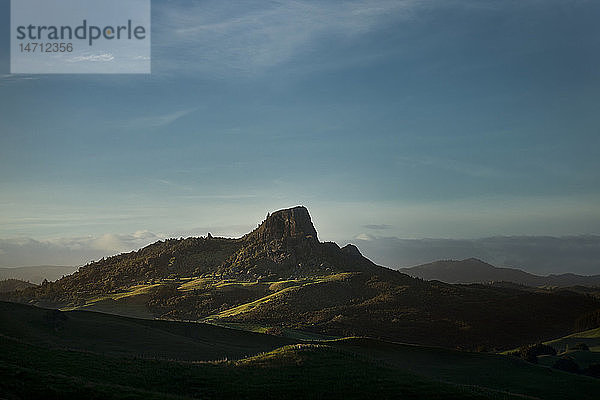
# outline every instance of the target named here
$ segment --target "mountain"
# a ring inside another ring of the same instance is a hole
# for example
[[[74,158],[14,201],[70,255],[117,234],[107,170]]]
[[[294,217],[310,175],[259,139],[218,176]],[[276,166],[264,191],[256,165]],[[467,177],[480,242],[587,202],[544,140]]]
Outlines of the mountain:
[[[312,336],[369,336],[417,344],[473,349],[482,347],[504,349],[572,333],[578,317],[600,309],[600,302],[594,298],[567,291],[525,291],[518,288],[477,285],[453,285],[440,282],[427,282],[375,264],[366,258],[352,244],[342,247],[330,242],[320,242],[308,210],[302,206],[273,212],[253,231],[238,239],[206,237],[159,241],[137,251],[102,259],[82,267],[75,273],[57,281],[14,293],[1,295],[4,299],[70,310],[93,310],[134,317],[201,321],[247,329]]]
[[[556,275],[540,276],[528,273],[519,269],[495,267],[476,258],[471,258],[463,260],[444,260],[407,268],[400,268],[400,272],[426,280],[436,280],[448,283],[457,283],[466,284],[475,283],[508,282],[534,287],[543,287],[600,286],[600,275],[584,276],[569,273]]]
[[[245,280],[264,279],[294,279],[304,277],[327,275],[336,272],[372,272],[381,269],[348,246],[344,249],[340,249],[335,243],[320,243],[308,211],[305,207],[297,207],[289,209],[281,210],[267,216],[257,229],[246,235],[241,239],[242,247],[225,261],[217,270],[222,276]]]
[[[24,281],[15,279],[7,279],[5,280],[0,280],[0,293],[11,292],[25,289],[31,287],[35,287],[36,285],[29,282]]]
[[[72,274],[78,268],[73,266],[63,266],[42,265],[38,266],[10,267],[0,268],[0,280],[7,279],[17,279],[31,282],[37,284],[41,284],[44,280],[53,281],[61,278],[66,275]]]

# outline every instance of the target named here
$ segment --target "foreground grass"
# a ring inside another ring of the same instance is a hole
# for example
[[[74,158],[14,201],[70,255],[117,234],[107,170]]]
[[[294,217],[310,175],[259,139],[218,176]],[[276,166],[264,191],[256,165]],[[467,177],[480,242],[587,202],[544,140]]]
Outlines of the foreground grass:
[[[517,358],[491,354],[462,352],[439,348],[400,344],[365,338],[351,338],[309,342],[203,324],[168,321],[143,320],[81,311],[61,312],[17,304],[0,302],[0,398],[14,399],[59,398],[121,399],[184,397],[189,398],[332,398],[483,399],[537,398],[542,399],[595,399],[600,391],[600,380],[567,373],[527,363]]]
[[[86,379],[53,373],[44,373],[34,369],[12,365],[0,364],[0,392],[4,399],[43,399],[47,400],[78,399],[84,398],[89,400],[136,399],[184,399],[185,397],[172,395],[164,393],[141,390],[126,386],[94,382]]]
[[[572,374],[529,363],[515,357],[485,353],[463,352],[440,348],[410,345],[386,342],[365,338],[347,338],[326,342],[331,346],[356,354],[360,354],[377,361],[427,377],[460,384],[480,386],[495,390],[531,397],[553,400],[574,399],[596,399],[600,390],[600,380],[590,377]]]
[[[0,337],[1,370],[0,379],[0,392],[7,398],[108,398],[112,399],[129,398],[240,398],[258,399],[289,398],[334,399],[383,398],[424,399],[460,399],[513,398],[481,389],[436,382],[407,372],[400,371],[340,352],[327,346],[309,345],[287,346],[265,354],[238,361],[225,361],[206,363],[194,363],[109,357],[96,354],[44,348],[30,345],[5,337]]]
[[[203,324],[155,320],[146,320],[85,311],[58,312],[20,304],[0,302],[0,334],[20,339],[27,343],[48,347],[66,348],[117,356],[137,356],[141,357],[186,360],[212,360],[225,358],[238,359],[275,349],[284,345],[296,343],[290,339]]]

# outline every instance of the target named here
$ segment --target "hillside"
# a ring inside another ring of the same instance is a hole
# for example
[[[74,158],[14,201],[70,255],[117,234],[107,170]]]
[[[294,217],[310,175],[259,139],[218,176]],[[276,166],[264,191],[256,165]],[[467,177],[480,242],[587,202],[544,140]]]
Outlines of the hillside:
[[[498,399],[493,390],[480,389],[440,382],[341,353],[328,347],[309,345],[287,347],[256,357],[235,361],[217,361],[209,363],[183,363],[164,360],[147,360],[131,358],[114,358],[92,353],[55,350],[29,345],[0,336],[0,392],[9,398],[48,399],[80,398],[103,399],[239,399],[277,399],[293,397],[299,399],[358,399],[376,395],[383,398],[436,399]],[[514,399],[519,397],[503,394],[502,398]],[[595,382],[585,382],[588,389]]]
[[[468,349],[482,348],[504,349],[572,333],[577,318],[600,308],[599,300],[568,291],[534,292],[508,287],[466,286],[424,281],[374,264],[351,245],[340,248],[336,243],[320,242],[308,211],[302,206],[271,213],[253,232],[237,239],[207,237],[160,241],[137,251],[103,259],[80,268],[78,272],[52,283],[3,296],[12,301],[28,302],[67,310],[91,310],[136,317],[202,321],[262,331],[303,331],[326,336],[366,335],[404,342]]]
[[[381,341],[367,338],[347,338],[328,341],[295,341],[278,337],[204,325],[167,321],[139,320],[83,311],[61,312],[11,303],[0,303],[0,393],[6,398],[42,398],[46,399],[87,398],[93,399],[224,398],[271,399],[284,398],[321,399],[399,398],[414,399],[510,399],[533,398],[553,400],[569,398],[594,399],[600,387],[600,380],[533,365],[513,357],[492,354],[464,352]]]
[[[398,269],[403,273],[426,280],[437,280],[448,283],[468,284],[473,283],[507,282],[534,287],[543,287],[600,286],[600,275],[585,276],[568,273],[555,275],[542,276],[531,274],[521,270],[512,268],[499,268],[474,258],[462,260],[448,260],[438,261],[413,267]]]
[[[286,338],[224,328],[206,324],[137,319],[106,314],[81,311],[62,312],[13,303],[0,302],[0,333],[11,338],[17,338],[27,343],[44,347],[61,348],[84,351],[90,351],[113,356],[133,356],[149,358],[161,358],[173,360],[197,360],[237,359],[272,350],[296,342]]]
[[[37,285],[24,281],[16,279],[8,279],[4,280],[0,280],[0,293],[12,292],[17,290],[21,290],[37,286]]]
[[[401,274],[396,278],[352,274],[335,281],[299,287],[294,287],[252,307],[243,307],[215,315],[218,319],[233,322],[271,326],[284,326],[328,335],[349,336],[370,336],[418,344],[467,349],[485,348],[490,349],[511,348],[510,343],[519,344],[533,342],[560,335],[560,332],[572,332],[575,316],[586,308],[595,309],[598,304],[595,300],[569,292],[551,293],[536,293],[514,289],[496,288],[480,285],[460,286],[431,282],[416,281],[407,283]]]

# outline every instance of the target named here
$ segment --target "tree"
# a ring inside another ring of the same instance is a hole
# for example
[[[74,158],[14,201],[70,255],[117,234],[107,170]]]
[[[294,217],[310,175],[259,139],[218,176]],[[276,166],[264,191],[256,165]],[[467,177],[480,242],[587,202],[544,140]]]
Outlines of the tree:
[[[537,343],[539,344],[530,345],[520,348],[519,353],[520,357],[529,362],[537,363],[537,357],[540,355],[556,355],[556,350],[552,347],[541,343]]]

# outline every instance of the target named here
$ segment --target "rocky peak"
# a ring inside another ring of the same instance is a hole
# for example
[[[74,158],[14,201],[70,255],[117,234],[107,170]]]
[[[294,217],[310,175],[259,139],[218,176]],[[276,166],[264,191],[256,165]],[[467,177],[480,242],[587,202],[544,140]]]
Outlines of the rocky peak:
[[[246,239],[263,241],[282,240],[290,238],[297,239],[301,239],[308,238],[317,241],[317,233],[312,223],[308,210],[302,206],[280,210],[268,215],[258,228],[248,235]]]
[[[352,244],[348,244],[340,249],[342,251],[347,254],[353,256],[358,256],[362,257],[362,255],[358,248],[354,245]]]

